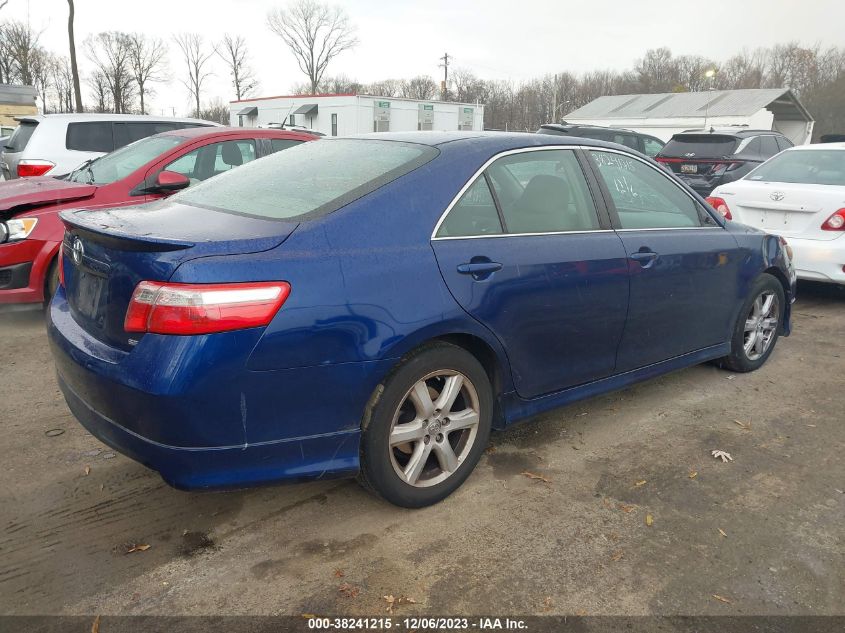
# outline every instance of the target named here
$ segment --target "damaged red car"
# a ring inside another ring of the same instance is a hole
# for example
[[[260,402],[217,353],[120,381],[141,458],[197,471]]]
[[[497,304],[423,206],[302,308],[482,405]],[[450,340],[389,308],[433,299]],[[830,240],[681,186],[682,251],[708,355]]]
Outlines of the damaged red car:
[[[319,137],[303,132],[286,130],[213,127],[181,129],[149,137],[81,165],[64,178],[36,177],[0,182],[0,304],[39,303],[50,299],[58,284],[58,255],[65,227],[58,217],[60,211],[71,208],[97,209],[138,205],[165,197],[175,192],[256,159]]]

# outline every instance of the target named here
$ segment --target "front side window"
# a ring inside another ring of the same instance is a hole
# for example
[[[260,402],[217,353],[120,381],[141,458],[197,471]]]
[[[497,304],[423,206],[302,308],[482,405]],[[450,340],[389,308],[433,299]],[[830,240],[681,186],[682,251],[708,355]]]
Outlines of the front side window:
[[[497,160],[487,169],[500,204],[506,230],[509,234],[584,231],[599,229],[599,224],[595,206],[583,173],[573,150],[541,150],[510,155]]]
[[[183,138],[175,136],[161,136],[153,138],[148,137],[99,158],[73,171],[69,176],[69,180],[100,185],[113,183],[128,176],[141,167],[154,160],[162,154],[183,142]]]
[[[440,152],[433,147],[411,143],[365,139],[334,139],[306,143],[264,158],[245,169],[227,173],[170,197],[183,203],[234,213],[272,219],[308,219],[332,212],[400,177],[435,158]],[[203,156],[198,156],[196,161],[198,167]]]
[[[482,175],[468,188],[459,200],[453,207],[437,231],[436,237],[461,237],[483,235],[501,234],[503,229],[494,200],[488,186],[486,178]]]
[[[176,172],[185,175],[190,181],[192,186],[251,161],[255,159],[255,146],[253,140],[237,140],[208,144],[186,154],[165,166],[164,170]]]
[[[845,150],[794,150],[781,153],[755,169],[745,179],[755,181],[845,186]]]
[[[679,228],[698,227],[710,222],[694,200],[677,185],[655,169],[640,161],[622,154],[600,151],[589,151],[609,191],[618,215],[621,229]]]
[[[107,153],[114,150],[113,127],[111,122],[99,121],[97,122],[83,122],[69,123],[67,127],[66,142],[66,148],[70,150]]]

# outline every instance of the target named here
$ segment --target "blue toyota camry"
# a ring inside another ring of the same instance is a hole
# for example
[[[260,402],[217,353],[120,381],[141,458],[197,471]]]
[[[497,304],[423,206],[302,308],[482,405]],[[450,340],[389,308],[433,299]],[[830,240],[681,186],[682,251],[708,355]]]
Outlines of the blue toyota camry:
[[[691,191],[646,157],[620,146],[590,140],[538,135],[427,132],[366,136],[307,143],[223,175],[144,208],[66,212],[61,285],[50,307],[49,332],[61,387],[71,411],[89,431],[111,447],[156,470],[173,486],[195,489],[356,475],[366,486],[395,504],[414,508],[437,502],[458,488],[478,462],[491,431],[540,412],[690,365],[714,360],[736,372],[756,370],[770,357],[779,335],[788,335],[795,280],[789,246],[780,238],[724,220]]]

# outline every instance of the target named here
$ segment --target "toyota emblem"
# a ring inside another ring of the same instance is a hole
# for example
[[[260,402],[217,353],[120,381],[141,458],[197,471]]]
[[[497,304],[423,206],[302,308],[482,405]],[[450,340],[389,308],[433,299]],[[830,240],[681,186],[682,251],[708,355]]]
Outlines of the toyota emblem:
[[[81,264],[84,253],[84,247],[82,242],[80,238],[76,237],[74,240],[71,251],[73,262],[77,265]]]
[[[770,194],[770,198],[774,201],[780,201],[784,199],[784,193],[779,191],[775,191]]]

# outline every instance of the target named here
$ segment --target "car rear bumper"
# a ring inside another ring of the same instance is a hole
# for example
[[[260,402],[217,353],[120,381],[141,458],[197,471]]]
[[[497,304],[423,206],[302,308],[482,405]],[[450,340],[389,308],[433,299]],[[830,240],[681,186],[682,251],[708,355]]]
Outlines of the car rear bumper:
[[[840,236],[832,240],[814,240],[791,237],[786,238],[793,251],[794,266],[799,279],[845,284],[845,236]]]
[[[0,304],[35,303],[44,301],[45,282],[47,273],[58,248],[58,242],[27,239],[0,245]]]
[[[197,337],[145,336],[130,353],[108,347],[77,324],[70,313],[62,287],[51,304],[48,316],[48,332],[61,390],[73,414],[90,433],[114,449],[159,472],[167,483],[182,489],[240,487],[277,481],[296,481],[354,474],[358,470],[360,423],[368,398],[392,361],[346,363],[272,371],[246,371],[246,361],[262,332],[257,329]]]

